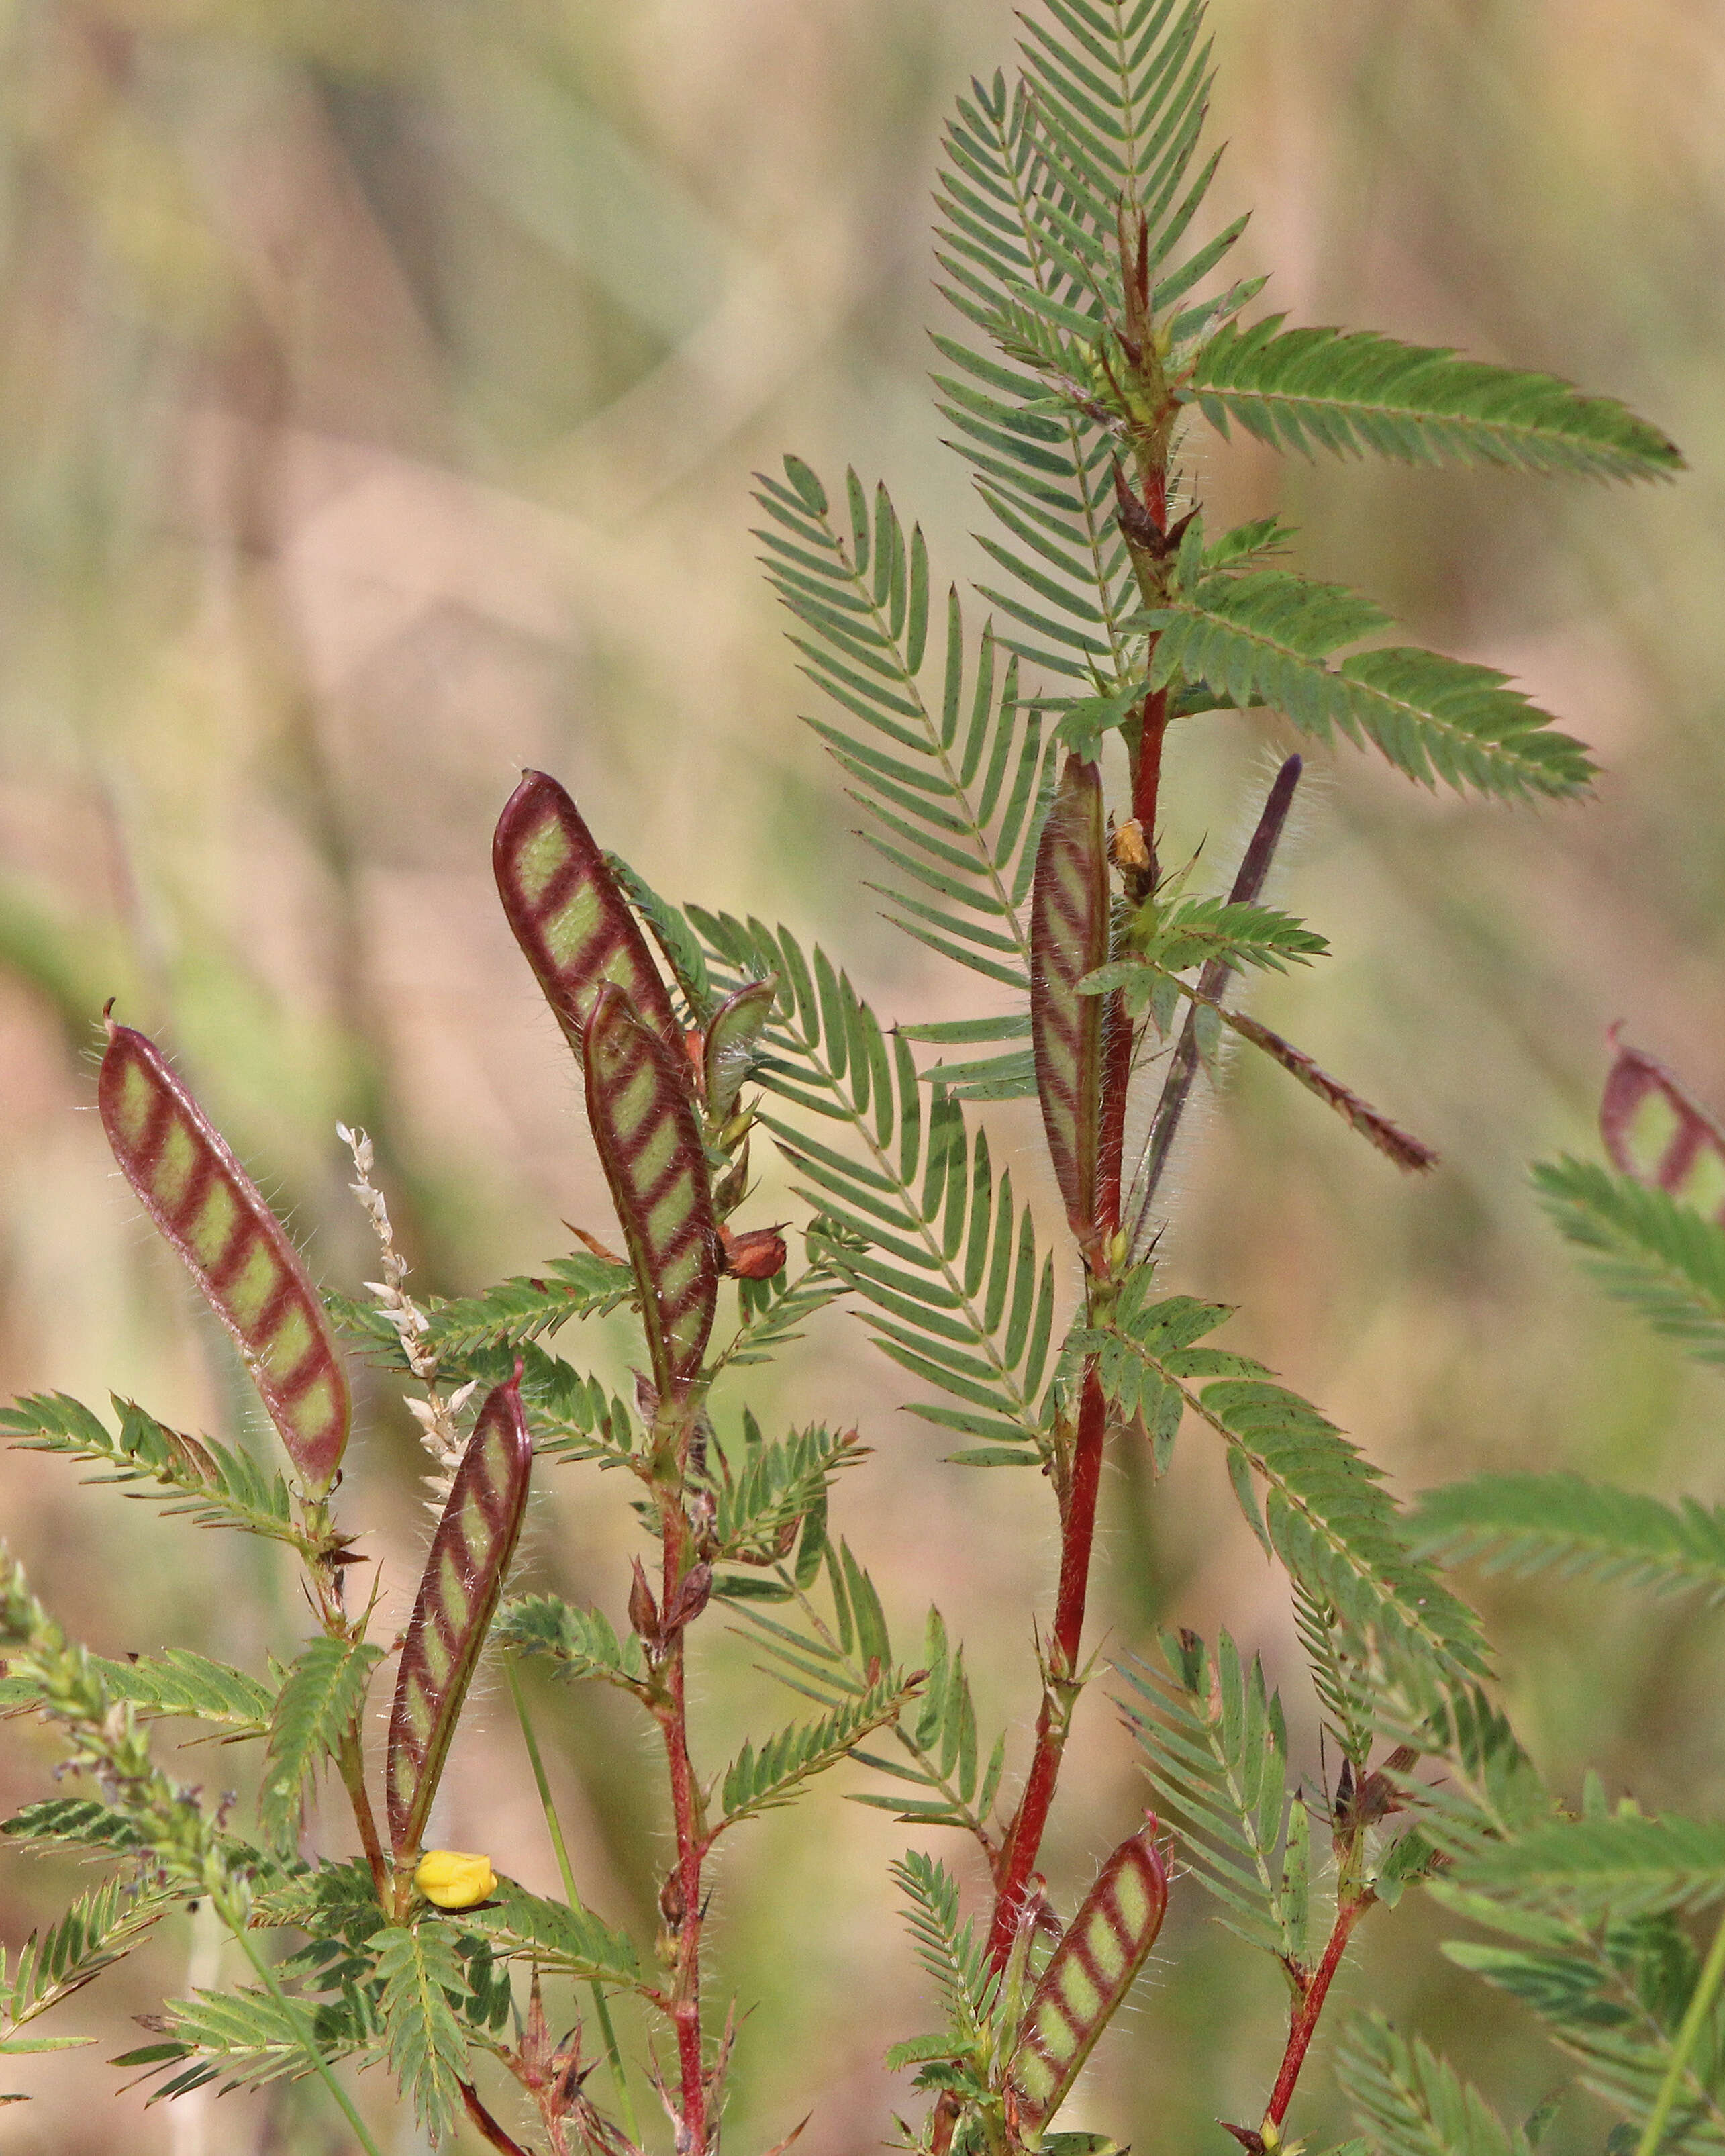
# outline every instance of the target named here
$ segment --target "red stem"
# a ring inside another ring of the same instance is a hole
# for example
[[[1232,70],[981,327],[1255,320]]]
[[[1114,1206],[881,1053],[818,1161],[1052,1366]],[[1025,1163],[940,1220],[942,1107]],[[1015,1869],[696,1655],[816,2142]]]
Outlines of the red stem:
[[[1338,1906],[1332,1929],[1318,1967],[1312,1974],[1291,2018],[1290,2031],[1281,2065],[1266,2113],[1266,2123],[1279,2129],[1289,2108],[1302,2065],[1320,2017],[1330,1985],[1341,1964],[1351,1933],[1375,1897],[1368,1890],[1358,1900],[1345,1902]]]
[[[706,2094],[700,1998],[702,1845],[695,1780],[687,1740],[684,1628],[679,1625],[670,1640],[664,1666],[665,1699],[659,1714],[666,1748],[677,1853],[677,1875],[682,1907],[677,1930],[678,1952],[672,2015],[678,2044],[683,2129],[678,2137],[679,2148],[702,2156],[706,2148]],[[663,1512],[662,1609],[670,1610],[682,1573],[686,1524],[680,1501],[665,1502]]]
[[[529,2152],[513,2138],[487,2109],[471,2085],[463,2082],[459,2085],[467,2116],[482,2136],[505,2156],[529,2156]]]
[[[1142,715],[1139,748],[1134,767],[1132,813],[1141,826],[1144,840],[1154,860],[1157,818],[1163,747],[1168,721],[1168,692],[1166,688],[1154,691],[1146,697]]]
[[[1000,1969],[1009,1955],[1028,1881],[1034,1866],[1052,1801],[1065,1737],[1070,1700],[1060,1696],[1076,1671],[1084,1620],[1106,1424],[1106,1404],[1094,1363],[1086,1367],[1070,1474],[1063,1510],[1061,1562],[1055,1622],[1031,1765],[1022,1797],[998,1861],[996,1899],[989,1940],[990,1959]]]

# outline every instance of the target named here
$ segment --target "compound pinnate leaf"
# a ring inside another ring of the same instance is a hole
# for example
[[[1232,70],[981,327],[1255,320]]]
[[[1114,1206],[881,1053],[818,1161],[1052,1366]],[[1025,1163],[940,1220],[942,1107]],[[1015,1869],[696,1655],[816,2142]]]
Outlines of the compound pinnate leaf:
[[[1643,1051],[1621,1045],[1612,1036],[1617,1053],[1603,1094],[1600,1112],[1601,1133],[1615,1167],[1642,1183],[1657,1188],[1725,1226],[1725,1130],[1698,1105],[1673,1074]]]
[[[1103,1057],[1104,998],[1081,993],[1081,980],[1106,963],[1108,953],[1109,897],[1102,788],[1099,766],[1075,756],[1068,758],[1039,844],[1032,892],[1030,1017],[1037,1086],[1050,1152],[1070,1223],[1081,1241],[1093,1239],[1097,1228],[1100,1111]]]
[[[529,1485],[532,1448],[521,1404],[517,1377],[490,1393],[477,1418],[432,1544],[404,1640],[388,1733],[386,1775],[388,1815],[393,1851],[398,1859],[416,1849],[519,1532]]]
[[[589,1121],[637,1280],[654,1376],[661,1397],[697,1372],[715,1316],[718,1276],[718,1242],[706,1159],[690,1093],[674,1055],[638,1014],[624,990],[608,983],[600,986],[589,1005],[583,1055]]]
[[[1122,2001],[1157,1938],[1167,1907],[1168,1875],[1153,1822],[1119,1845],[1109,1856],[1050,1962],[1026,2009],[1008,2075],[1021,2125],[1039,2128],[1062,2102],[1106,2025]]]
[[[529,770],[504,808],[493,836],[493,865],[501,901],[511,928],[565,1032],[578,1050],[595,992],[607,981],[624,988],[639,1016],[677,1057],[682,1056],[682,1038],[664,983],[604,857],[566,789],[547,773]]]
[[[336,1474],[347,1441],[352,1409],[347,1377],[318,1296],[284,1229],[206,1116],[147,1036],[108,1019],[109,1040],[98,1082],[98,1108],[114,1156],[159,1229],[173,1246],[241,1350],[250,1375],[295,1467],[315,1494],[326,1491]]]

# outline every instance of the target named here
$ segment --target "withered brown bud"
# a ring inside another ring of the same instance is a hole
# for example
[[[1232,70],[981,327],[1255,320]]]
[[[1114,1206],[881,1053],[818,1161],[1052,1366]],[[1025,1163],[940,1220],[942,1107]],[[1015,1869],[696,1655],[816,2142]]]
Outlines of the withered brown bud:
[[[711,1597],[714,1573],[711,1564],[701,1561],[691,1568],[679,1584],[666,1609],[664,1630],[668,1634],[694,1621],[702,1614]]]
[[[634,1631],[647,1644],[656,1644],[660,1635],[660,1615],[657,1603],[639,1561],[637,1558],[633,1562],[633,1576],[628,1599],[628,1612]]]
[[[753,1280],[768,1280],[776,1276],[785,1266],[788,1258],[787,1246],[782,1236],[774,1229],[757,1229],[734,1235],[721,1225],[719,1229],[722,1250],[721,1270],[730,1276]]]

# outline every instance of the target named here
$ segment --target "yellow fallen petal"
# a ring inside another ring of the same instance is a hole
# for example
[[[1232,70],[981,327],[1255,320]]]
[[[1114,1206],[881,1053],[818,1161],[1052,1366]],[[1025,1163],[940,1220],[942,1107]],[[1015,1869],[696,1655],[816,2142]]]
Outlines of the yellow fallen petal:
[[[420,1894],[438,1907],[448,1909],[465,1909],[488,1899],[496,1888],[496,1878],[488,1856],[454,1851],[436,1850],[425,1852],[415,1871],[413,1882]]]

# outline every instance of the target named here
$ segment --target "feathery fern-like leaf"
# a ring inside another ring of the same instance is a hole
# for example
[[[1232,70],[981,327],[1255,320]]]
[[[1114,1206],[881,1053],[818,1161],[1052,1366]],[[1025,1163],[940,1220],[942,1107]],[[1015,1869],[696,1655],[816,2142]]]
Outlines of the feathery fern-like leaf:
[[[1494,670],[1410,648],[1375,649],[1329,664],[1336,651],[1379,632],[1388,619],[1373,603],[1338,587],[1314,583],[1280,570],[1201,576],[1137,619],[1157,637],[1148,677],[1154,686],[1179,680],[1205,685],[1216,703],[1276,705],[1303,732],[1327,742],[1338,732],[1356,746],[1372,742],[1389,761],[1416,781],[1511,798],[1572,796],[1585,788],[1593,769],[1584,751]]]
[[[1136,1697],[1118,1701],[1141,1743],[1159,1815],[1175,1825],[1198,1876],[1222,1905],[1221,1922],[1243,1938],[1286,1961],[1298,1962],[1304,1953],[1303,1917],[1296,1935],[1279,1856],[1288,1830],[1287,1743],[1280,1702],[1267,1688],[1260,1661],[1246,1666],[1230,1637],[1220,1635],[1213,1654],[1192,1634],[1165,1634],[1161,1640],[1163,1669],[1132,1659],[1118,1668]]]
[[[1378,2015],[1356,2016],[1338,2056],[1336,2073],[1359,2124],[1378,2156],[1532,2156],[1526,2138],[1500,2119],[1475,2088],[1461,2082],[1452,2069],[1418,2039],[1410,2044]]]
[[[849,1756],[870,1732],[894,1721],[919,1689],[922,1674],[885,1670],[863,1694],[843,1702],[820,1722],[791,1725],[757,1748],[748,1741],[725,1772],[721,1793],[721,1814],[716,1833],[791,1801],[804,1784]]]
[[[469,1989],[449,1926],[424,1917],[412,1928],[386,1928],[371,1941],[382,1986],[382,2012],[390,2066],[399,2087],[411,2096],[415,2116],[434,2145],[447,2133],[461,2106],[460,2084],[467,2071],[468,2035],[456,2010]]]
[[[122,1880],[113,1880],[77,1898],[60,1918],[44,1931],[33,1932],[20,1948],[8,1973],[4,1950],[0,1948],[0,2054],[39,2048],[41,2040],[18,2038],[18,2030],[87,1984],[122,1958],[177,1902],[177,1896]],[[48,2041],[54,2046],[88,2043],[95,2039],[84,2036]]]
[[[1327,328],[1283,328],[1285,317],[1273,315],[1246,329],[1224,323],[1199,352],[1180,389],[1225,436],[1231,418],[1272,447],[1310,454],[1319,448],[1343,454],[1372,452],[1405,462],[1497,465],[1537,473],[1568,472],[1604,479],[1667,477],[1683,467],[1676,445],[1614,398],[1585,394],[1558,377],[1465,359],[1451,350],[1411,346],[1377,333]]]
[[[363,1640],[325,1637],[311,1641],[295,1659],[277,1696],[270,1717],[268,1749],[259,1798],[260,1817],[265,1832],[276,1844],[290,1841],[297,1829],[304,1788],[325,1762],[336,1755],[349,1736],[362,1710],[372,1670],[382,1657],[382,1649]]]
[[[580,1609],[548,1594],[508,1603],[499,1614],[490,1637],[497,1646],[544,1658],[554,1664],[557,1674],[576,1680],[598,1679],[639,1694],[646,1681],[647,1670],[641,1640],[632,1632],[621,1640],[602,1611]]]
[[[1526,1577],[1550,1569],[1564,1577],[1628,1583],[1666,1592],[1699,1590],[1713,1604],[1725,1599],[1725,1509],[1709,1510],[1690,1498],[1671,1506],[1645,1494],[1594,1484],[1573,1473],[1481,1476],[1425,1492],[1409,1516],[1409,1535],[1420,1554],[1446,1563],[1478,1562],[1488,1571]]]
[[[1534,1187],[1565,1238],[1589,1254],[1584,1262],[1615,1297],[1639,1310],[1661,1335],[1678,1340],[1700,1361],[1725,1364],[1725,1227],[1661,1189],[1592,1163],[1565,1157],[1534,1168]]]
[[[187,1514],[200,1526],[228,1525],[264,1537],[300,1545],[287,1486],[280,1475],[266,1474],[244,1452],[172,1430],[133,1404],[115,1396],[112,1403],[121,1423],[118,1434],[110,1432],[91,1409],[63,1394],[29,1395],[0,1410],[0,1435],[23,1449],[55,1452],[112,1471],[86,1479],[122,1485],[155,1484],[155,1489],[129,1491],[129,1494],[162,1497],[170,1512]]]
[[[791,935],[690,909],[722,966],[747,973],[781,973],[781,1007],[757,1076],[765,1090],[850,1142],[851,1153],[773,1115],[761,1116],[819,1209],[810,1250],[866,1301],[878,1343],[893,1360],[960,1404],[913,1406],[921,1418],[999,1447],[1039,1447],[1045,1440],[1038,1408],[1053,1329],[1053,1262],[1040,1252],[1029,1209],[1015,1204],[1009,1171],[996,1177],[985,1136],[968,1132],[962,1107],[937,1090],[926,1107],[911,1050],[900,1034],[888,1040],[873,1014],[818,949],[811,964]]]

